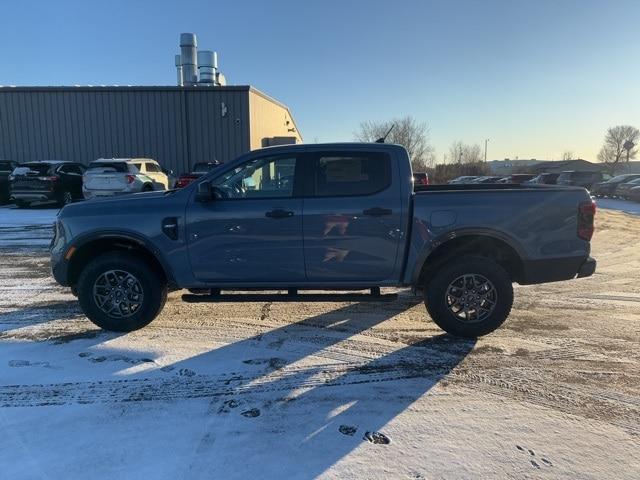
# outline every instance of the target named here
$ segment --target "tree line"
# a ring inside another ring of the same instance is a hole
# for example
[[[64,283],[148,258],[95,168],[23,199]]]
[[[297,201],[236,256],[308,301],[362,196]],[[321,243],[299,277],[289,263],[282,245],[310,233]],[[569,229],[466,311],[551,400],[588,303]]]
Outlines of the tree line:
[[[426,122],[420,122],[411,116],[406,116],[383,121],[363,121],[354,135],[357,141],[372,142],[384,137],[388,132],[387,143],[400,144],[406,148],[410,156],[413,170],[418,171],[433,170],[436,166],[436,152],[430,141],[430,132]],[[607,165],[607,169],[614,173],[618,165],[636,158],[638,151],[638,144],[640,140],[640,130],[630,125],[618,125],[608,129],[605,135],[602,148],[598,154],[597,160]],[[475,166],[484,160],[484,152],[479,144],[467,144],[462,141],[458,140],[452,143],[447,154],[444,155],[444,164],[474,166],[463,170],[485,170],[480,166]],[[574,153],[570,151],[564,151],[561,156],[562,160],[574,160]],[[483,173],[467,173],[471,175]]]

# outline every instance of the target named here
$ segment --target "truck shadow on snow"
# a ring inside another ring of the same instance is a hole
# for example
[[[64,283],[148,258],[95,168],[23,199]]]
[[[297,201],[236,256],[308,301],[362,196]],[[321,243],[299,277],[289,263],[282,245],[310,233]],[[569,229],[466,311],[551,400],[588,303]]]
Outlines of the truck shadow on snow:
[[[371,448],[387,448],[384,444],[404,441],[384,429],[387,424],[406,410],[453,370],[473,349],[476,341],[457,339],[445,333],[410,343],[403,343],[376,350],[376,339],[357,335],[416,305],[415,299],[404,297],[395,304],[381,306],[368,303],[357,303],[307,318],[203,353],[176,363],[130,374],[115,380],[90,381],[64,384],[30,385],[27,392],[20,385],[0,387],[0,403],[3,407],[18,406],[112,403],[142,405],[148,402],[173,402],[191,399],[205,399],[209,402],[204,415],[183,417],[180,422],[194,421],[193,431],[204,432],[194,443],[192,459],[185,459],[185,468],[196,477],[222,465],[236,465],[239,477],[252,458],[260,458],[262,476],[286,478],[300,474],[301,461],[307,478],[318,476],[356,448],[368,442],[381,444]],[[78,360],[99,364],[95,368],[112,369],[113,375],[132,365],[154,364],[153,355],[137,352],[139,359],[115,350],[90,351],[91,346],[103,343],[92,337],[95,330],[71,333],[72,348],[79,348]],[[174,435],[172,425],[166,425],[154,434],[171,439]],[[270,316],[269,304],[264,305],[261,316]],[[297,362],[309,357],[303,366]]]

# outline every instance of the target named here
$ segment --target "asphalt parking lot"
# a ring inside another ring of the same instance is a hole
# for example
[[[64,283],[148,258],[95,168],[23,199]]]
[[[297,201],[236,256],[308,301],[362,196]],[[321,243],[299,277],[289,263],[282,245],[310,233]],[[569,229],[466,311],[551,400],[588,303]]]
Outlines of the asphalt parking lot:
[[[640,437],[640,216],[601,208],[592,250],[600,265],[594,277],[568,282],[516,288],[515,308],[503,328],[473,342],[444,335],[429,319],[420,298],[402,290],[396,303],[253,303],[187,304],[179,301],[181,292],[172,293],[163,313],[147,328],[125,335],[100,331],[84,317],[73,296],[50,278],[46,248],[51,230],[47,223],[56,210],[36,209],[21,212],[3,207],[0,224],[0,460],[4,478],[247,478],[278,475],[282,478],[355,478],[376,471],[380,478],[638,478]]]

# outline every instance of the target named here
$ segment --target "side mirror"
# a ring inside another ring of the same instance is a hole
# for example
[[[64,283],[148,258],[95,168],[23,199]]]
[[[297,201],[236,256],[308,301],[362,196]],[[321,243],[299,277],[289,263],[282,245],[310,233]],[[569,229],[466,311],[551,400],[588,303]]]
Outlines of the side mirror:
[[[213,198],[211,187],[211,183],[207,181],[202,182],[198,183],[197,188],[195,200],[199,202],[204,203],[210,202]]]

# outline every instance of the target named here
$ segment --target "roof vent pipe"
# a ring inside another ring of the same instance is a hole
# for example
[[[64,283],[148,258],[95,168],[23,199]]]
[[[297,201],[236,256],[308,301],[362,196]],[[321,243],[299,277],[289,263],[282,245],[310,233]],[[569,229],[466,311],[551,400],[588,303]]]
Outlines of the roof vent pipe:
[[[207,50],[203,50],[198,52],[197,57],[198,62],[199,80],[199,84],[215,85],[216,83],[217,53]]]
[[[192,33],[181,33],[180,37],[181,57],[183,80],[184,85],[196,85],[198,82],[197,57],[197,44],[196,35]]]
[[[177,85],[179,86],[184,86],[183,71],[181,59],[181,55],[177,54],[176,56],[175,54],[175,64],[177,72]]]

